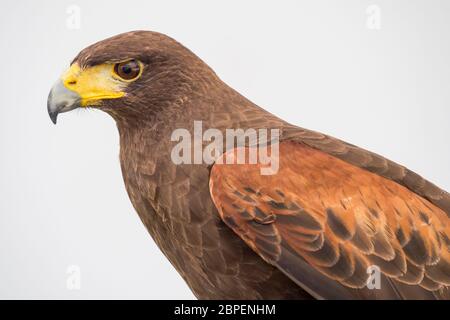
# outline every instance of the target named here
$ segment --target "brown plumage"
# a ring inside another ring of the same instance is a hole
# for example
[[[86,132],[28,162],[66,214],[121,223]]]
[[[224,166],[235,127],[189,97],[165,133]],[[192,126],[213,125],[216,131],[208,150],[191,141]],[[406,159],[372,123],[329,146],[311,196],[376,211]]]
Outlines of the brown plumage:
[[[337,299],[444,299],[449,297],[450,273],[450,195],[407,169],[380,156],[328,136],[291,125],[257,106],[221,81],[209,67],[191,52],[169,37],[153,32],[138,31],[119,35],[95,44],[81,51],[74,61],[83,69],[100,64],[135,59],[146,65],[141,77],[127,86],[124,98],[104,100],[96,107],[109,113],[116,121],[120,136],[120,161],[127,192],[136,210],[152,237],[199,299],[303,299],[314,298]],[[280,128],[280,168],[278,174],[261,176],[258,164],[221,165],[193,164],[174,165],[169,155],[176,142],[171,141],[171,133],[178,128],[193,129],[193,120],[202,120],[204,129],[216,128],[222,131],[228,128]],[[381,270],[381,288],[372,290],[366,288],[367,268],[376,264]]]
[[[300,285],[305,287],[312,295],[322,298],[395,298],[399,297],[412,298],[411,291],[406,285],[415,285],[414,294],[422,298],[432,298],[433,294],[440,295],[450,283],[450,257],[448,247],[450,235],[449,218],[443,210],[397,183],[349,164],[325,153],[297,142],[285,141],[280,144],[280,169],[276,175],[261,175],[258,164],[217,164],[212,168],[210,184],[211,194],[223,221],[231,228],[256,252],[267,262],[278,267]],[[367,290],[368,267],[377,265],[388,283],[383,290]]]

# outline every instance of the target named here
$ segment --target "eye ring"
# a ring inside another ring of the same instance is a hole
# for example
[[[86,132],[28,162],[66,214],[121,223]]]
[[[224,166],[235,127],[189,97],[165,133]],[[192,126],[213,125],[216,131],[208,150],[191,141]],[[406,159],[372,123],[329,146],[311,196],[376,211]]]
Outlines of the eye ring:
[[[114,66],[114,73],[121,79],[127,81],[132,81],[137,79],[141,74],[142,70],[142,66],[140,62],[136,60],[129,60],[124,62],[116,63]]]

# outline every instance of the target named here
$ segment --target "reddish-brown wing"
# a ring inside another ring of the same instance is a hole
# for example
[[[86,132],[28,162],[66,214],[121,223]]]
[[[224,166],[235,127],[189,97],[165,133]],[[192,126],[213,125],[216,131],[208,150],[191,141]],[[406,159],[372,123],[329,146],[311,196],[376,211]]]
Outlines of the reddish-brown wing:
[[[211,170],[210,185],[211,195],[223,221],[266,261],[280,269],[310,293],[319,298],[439,298],[448,296],[450,281],[450,224],[448,215],[433,204],[397,183],[347,163],[332,156],[299,143],[286,141],[279,145],[279,171],[273,175],[261,175],[261,164],[215,164]],[[375,271],[374,266],[381,270],[383,283],[380,289],[368,290],[367,285],[369,275]]]

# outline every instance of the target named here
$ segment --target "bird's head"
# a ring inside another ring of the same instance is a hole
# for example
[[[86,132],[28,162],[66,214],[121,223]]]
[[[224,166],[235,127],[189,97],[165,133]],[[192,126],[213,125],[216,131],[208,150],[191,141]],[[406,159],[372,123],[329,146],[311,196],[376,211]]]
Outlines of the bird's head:
[[[215,81],[216,77],[212,70],[189,50],[174,40],[166,36],[155,32],[145,31],[134,31],[115,36],[91,45],[80,52],[72,62],[69,69],[63,74],[50,91],[47,104],[48,112],[52,121],[56,123],[58,114],[78,108],[89,107],[98,108],[112,114],[116,119],[122,117],[140,119],[156,116],[165,107],[178,104],[187,99],[189,94],[195,91],[195,87],[200,87]]]

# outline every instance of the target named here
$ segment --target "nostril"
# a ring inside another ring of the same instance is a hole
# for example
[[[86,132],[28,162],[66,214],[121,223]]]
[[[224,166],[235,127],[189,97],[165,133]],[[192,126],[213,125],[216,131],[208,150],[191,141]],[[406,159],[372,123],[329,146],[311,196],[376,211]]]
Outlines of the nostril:
[[[70,85],[75,85],[77,83],[76,80],[71,80],[73,81],[68,81],[67,84]]]

